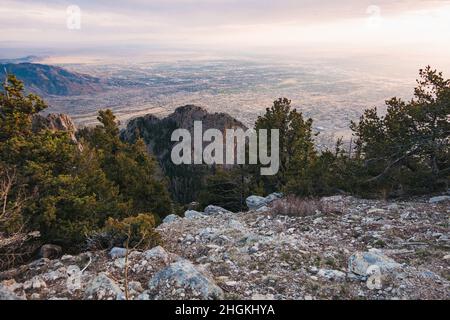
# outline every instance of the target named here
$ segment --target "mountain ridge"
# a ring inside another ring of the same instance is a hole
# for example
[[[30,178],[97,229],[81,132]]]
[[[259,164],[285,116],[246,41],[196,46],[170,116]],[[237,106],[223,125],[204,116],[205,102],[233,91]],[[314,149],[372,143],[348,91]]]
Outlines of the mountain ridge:
[[[0,63],[0,79],[5,79],[8,74],[14,74],[19,80],[23,81],[28,92],[44,96],[73,96],[91,94],[100,92],[106,88],[105,83],[101,79],[84,74],[69,71],[61,67],[34,63],[26,62],[22,63]]]

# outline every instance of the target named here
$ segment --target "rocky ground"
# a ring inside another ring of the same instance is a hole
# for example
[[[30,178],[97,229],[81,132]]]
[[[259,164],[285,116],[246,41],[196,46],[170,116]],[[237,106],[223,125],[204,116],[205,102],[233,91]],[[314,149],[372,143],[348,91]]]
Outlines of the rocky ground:
[[[321,210],[300,216],[281,215],[269,203],[279,195],[266,198],[253,197],[248,200],[250,212],[232,213],[212,205],[203,212],[187,211],[184,218],[169,216],[158,229],[163,239],[163,246],[145,252],[131,251],[127,257],[125,249],[116,248],[107,252],[89,252],[76,256],[67,256],[54,260],[42,259],[25,266],[0,273],[0,299],[259,299],[450,299],[450,204],[448,197],[410,202],[387,202],[339,196],[321,199]]]

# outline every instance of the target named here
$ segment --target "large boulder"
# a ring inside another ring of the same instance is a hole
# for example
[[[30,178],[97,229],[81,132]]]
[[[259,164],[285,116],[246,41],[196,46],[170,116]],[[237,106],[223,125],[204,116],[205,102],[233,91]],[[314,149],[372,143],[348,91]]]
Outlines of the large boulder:
[[[361,276],[367,276],[369,270],[375,266],[379,268],[382,273],[389,272],[401,268],[401,264],[386,256],[379,252],[357,252],[349,258],[348,269],[350,270],[348,271]]]
[[[119,300],[123,299],[123,293],[118,284],[104,273],[101,273],[93,279],[87,286],[84,298],[87,300]]]
[[[218,206],[210,205],[204,209],[204,214],[210,216],[214,215],[231,213],[230,211]]]
[[[153,278],[149,282],[149,287],[150,291],[155,293],[157,299],[183,299],[183,296],[177,296],[176,292],[184,292],[193,298],[199,298],[205,300],[220,300],[224,298],[224,294],[221,288],[216,285],[210,278],[202,273],[192,264],[188,261],[182,260],[172,264],[155,274]]]

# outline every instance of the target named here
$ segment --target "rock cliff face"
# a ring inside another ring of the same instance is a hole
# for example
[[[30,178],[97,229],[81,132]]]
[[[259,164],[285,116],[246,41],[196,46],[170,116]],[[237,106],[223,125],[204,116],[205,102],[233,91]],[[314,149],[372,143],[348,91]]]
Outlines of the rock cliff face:
[[[182,203],[189,203],[195,200],[202,185],[204,177],[211,173],[211,168],[202,165],[192,166],[185,165],[175,166],[171,160],[171,151],[176,142],[171,142],[171,135],[175,129],[188,129],[193,138],[194,132],[194,121],[201,121],[203,125],[203,131],[210,129],[219,129],[223,134],[228,129],[247,129],[244,124],[225,113],[209,113],[201,107],[192,105],[188,105],[176,109],[174,113],[165,118],[161,119],[152,115],[148,115],[131,120],[122,134],[122,139],[132,142],[139,138],[143,138],[152,154],[156,157],[165,175],[169,178],[171,193],[175,196],[176,200]]]
[[[201,107],[193,105],[187,105],[177,108],[172,114],[165,118],[161,119],[152,115],[148,115],[130,120],[125,131],[122,134],[126,140],[133,140],[139,137],[143,137],[152,149],[156,156],[160,156],[161,154],[165,154],[168,150],[160,150],[165,145],[160,136],[167,138],[170,143],[170,137],[174,129],[187,129],[193,137],[194,131],[194,121],[201,121],[203,125],[203,130],[214,129],[219,129],[223,134],[228,129],[235,129],[239,128],[247,130],[246,126],[242,123],[229,115],[225,113],[210,113]]]
[[[16,269],[0,273],[0,299],[174,299],[315,299],[450,299],[449,210],[448,201],[431,204],[426,201],[402,202],[386,202],[339,196],[321,199],[318,209],[305,215],[281,215],[277,197],[264,197],[264,205],[248,212],[234,213],[214,207],[202,213],[169,219],[157,228],[162,237],[162,246],[146,251],[130,251],[126,261],[127,249],[115,248],[109,252],[87,252],[77,256],[65,256],[54,260],[42,259]],[[125,267],[129,276],[125,282]]]
[[[77,143],[81,151],[82,147],[78,142],[76,135],[77,128],[72,120],[68,115],[62,114],[50,114],[46,116],[38,115],[33,116],[33,130],[38,131],[44,129],[54,131],[61,131],[68,132],[73,142]]]

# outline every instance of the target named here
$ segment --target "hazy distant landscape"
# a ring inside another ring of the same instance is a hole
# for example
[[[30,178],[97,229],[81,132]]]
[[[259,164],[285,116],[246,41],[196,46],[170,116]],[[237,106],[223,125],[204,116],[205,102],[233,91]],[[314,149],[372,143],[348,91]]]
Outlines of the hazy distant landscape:
[[[411,88],[414,83],[414,77],[398,78],[386,75],[382,76],[380,72],[376,75],[350,68],[336,66],[332,61],[308,61],[304,63],[280,62],[245,59],[209,59],[207,60],[178,60],[167,62],[145,62],[130,64],[60,64],[64,69],[98,78],[107,84],[104,89],[82,95],[44,95],[50,106],[47,113],[65,113],[71,116],[79,126],[92,125],[96,123],[96,114],[99,109],[110,108],[117,114],[123,124],[131,118],[149,113],[164,116],[172,112],[177,107],[188,104],[201,105],[213,112],[226,112],[250,126],[277,97],[287,97],[293,101],[293,105],[315,120],[315,126],[318,131],[324,131],[328,135],[347,135],[349,122],[358,118],[365,107],[378,106],[383,110],[384,100],[393,96],[409,98],[412,93]]]

